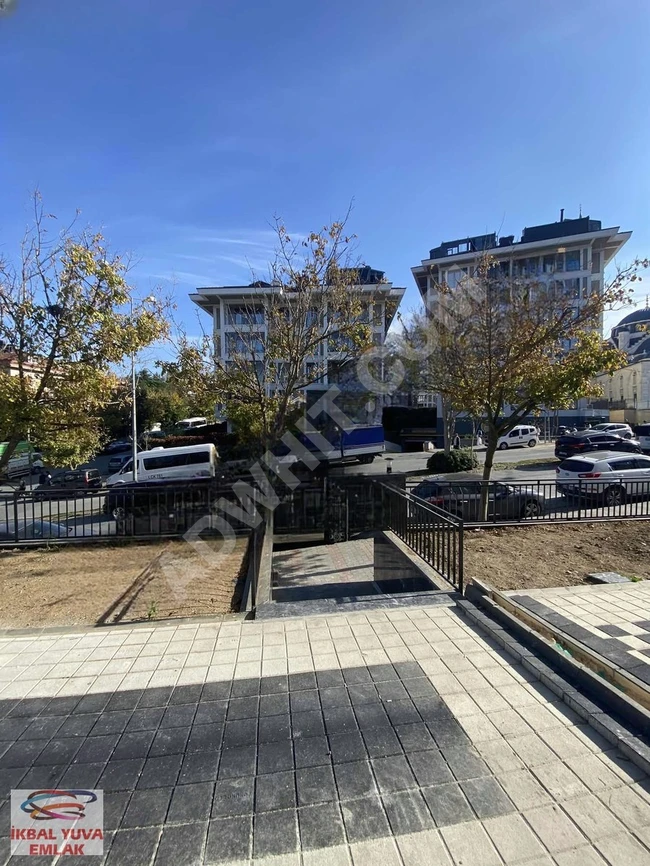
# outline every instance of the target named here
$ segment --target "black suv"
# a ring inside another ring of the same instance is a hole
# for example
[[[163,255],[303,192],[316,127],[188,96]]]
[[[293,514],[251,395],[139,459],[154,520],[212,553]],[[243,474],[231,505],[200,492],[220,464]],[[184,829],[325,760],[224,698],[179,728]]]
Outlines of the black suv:
[[[626,439],[611,433],[594,431],[586,431],[581,433],[560,436],[555,442],[555,456],[561,460],[595,451],[608,451],[642,453],[640,443],[635,439]]]
[[[40,499],[47,498],[59,498],[69,495],[75,496],[95,492],[102,486],[102,478],[98,469],[79,469],[59,472],[53,475],[50,482],[39,484],[35,491],[35,497]]]

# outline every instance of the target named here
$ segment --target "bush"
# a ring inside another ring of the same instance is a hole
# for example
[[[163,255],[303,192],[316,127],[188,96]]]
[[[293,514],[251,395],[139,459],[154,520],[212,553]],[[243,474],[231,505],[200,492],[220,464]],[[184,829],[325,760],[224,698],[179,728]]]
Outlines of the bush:
[[[431,455],[427,462],[427,468],[431,471],[439,473],[449,473],[467,471],[477,468],[479,464],[476,456],[470,449],[455,449],[447,453],[443,451],[438,451]]]

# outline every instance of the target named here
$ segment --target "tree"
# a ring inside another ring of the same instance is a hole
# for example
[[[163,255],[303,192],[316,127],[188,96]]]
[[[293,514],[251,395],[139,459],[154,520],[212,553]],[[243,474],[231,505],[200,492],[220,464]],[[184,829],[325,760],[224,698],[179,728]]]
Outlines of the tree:
[[[260,452],[275,444],[303,411],[306,389],[309,385],[354,374],[354,359],[371,343],[375,312],[372,292],[360,290],[360,268],[350,266],[351,238],[345,235],[345,222],[335,222],[298,240],[292,239],[281,221],[276,221],[277,253],[270,267],[270,282],[255,282],[228,325],[227,361],[212,346],[206,337],[200,344],[180,340],[177,358],[162,365],[164,375],[199,397],[206,407],[220,404],[240,436]],[[328,347],[329,358],[325,358],[324,346]]]
[[[430,390],[436,390],[454,408],[482,421],[486,435],[486,450],[483,480],[489,482],[498,439],[527,417],[546,409],[567,408],[580,398],[599,395],[600,389],[592,380],[597,373],[615,370],[625,363],[625,355],[603,341],[601,334],[602,311],[626,302],[630,285],[640,279],[637,272],[650,264],[647,260],[637,260],[617,274],[602,292],[570,297],[556,279],[546,281],[504,276],[488,255],[479,261],[474,273],[452,290],[445,284],[437,286],[437,299],[428,312],[426,374]],[[487,516],[488,483],[482,491],[482,515]]]
[[[101,234],[78,228],[74,223],[51,237],[46,228],[55,217],[45,214],[39,194],[34,195],[34,219],[24,236],[16,263],[0,258],[0,341],[6,364],[0,375],[0,434],[9,444],[0,458],[0,471],[4,468],[19,441],[29,436],[39,446],[47,460],[73,466],[91,456],[99,447],[102,431],[100,412],[113,398],[117,380],[114,370],[126,357],[166,334],[165,304],[159,299],[143,305],[134,300],[132,287],[126,282],[127,264],[120,256],[108,253]]]

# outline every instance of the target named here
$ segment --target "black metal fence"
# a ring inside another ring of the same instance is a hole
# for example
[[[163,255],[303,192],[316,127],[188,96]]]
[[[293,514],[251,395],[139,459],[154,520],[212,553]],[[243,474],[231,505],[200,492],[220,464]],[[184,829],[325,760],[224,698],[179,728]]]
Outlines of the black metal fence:
[[[463,520],[443,509],[422,500],[405,491],[381,483],[384,506],[384,527],[394,532],[400,539],[443,577],[463,592]]]
[[[589,521],[650,518],[650,474],[647,480],[628,481],[621,479],[538,480],[523,482],[488,481],[487,519],[483,519],[480,505],[482,488],[485,483],[480,481],[442,481],[410,482],[406,488],[412,493],[417,489],[426,502],[462,519],[465,525],[526,524],[542,522]]]
[[[201,532],[218,531],[219,502],[225,500],[236,506],[240,503],[231,484],[196,482],[182,485],[142,485],[137,488],[127,487],[102,488],[85,491],[52,488],[31,493],[19,491],[0,497],[0,546],[26,545],[80,541],[102,541],[118,538],[148,538],[181,536],[201,520]],[[250,523],[228,514],[226,519],[235,531],[250,529]]]

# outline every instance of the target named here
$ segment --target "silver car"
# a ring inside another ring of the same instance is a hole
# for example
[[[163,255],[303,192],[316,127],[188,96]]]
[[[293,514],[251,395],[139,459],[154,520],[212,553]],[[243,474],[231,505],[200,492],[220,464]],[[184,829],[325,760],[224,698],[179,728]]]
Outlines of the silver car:
[[[601,499],[608,505],[618,505],[630,499],[645,498],[650,496],[650,456],[639,454],[616,452],[595,452],[582,456],[572,457],[562,462],[557,469],[556,485],[559,492],[569,496],[582,496]]]

